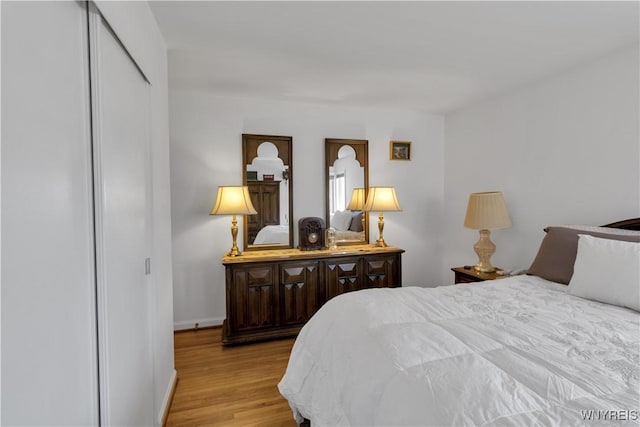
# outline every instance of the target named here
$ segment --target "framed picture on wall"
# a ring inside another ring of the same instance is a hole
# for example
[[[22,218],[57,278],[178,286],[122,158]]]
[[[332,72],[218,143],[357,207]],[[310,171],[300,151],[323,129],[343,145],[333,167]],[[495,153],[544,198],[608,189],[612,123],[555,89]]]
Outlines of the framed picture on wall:
[[[390,160],[403,160],[407,161],[411,160],[411,141],[390,141]]]

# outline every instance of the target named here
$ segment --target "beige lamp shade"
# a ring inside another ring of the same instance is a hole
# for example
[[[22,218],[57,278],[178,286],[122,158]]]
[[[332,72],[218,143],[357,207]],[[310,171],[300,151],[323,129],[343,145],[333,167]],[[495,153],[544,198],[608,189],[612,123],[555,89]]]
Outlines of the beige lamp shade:
[[[364,207],[366,199],[365,198],[365,188],[354,188],[351,199],[347,207],[348,210],[355,211],[362,211]]]
[[[508,228],[512,225],[502,192],[482,192],[480,193],[472,193],[469,197],[464,226],[468,228],[482,230]]]
[[[402,211],[397,199],[394,187],[369,187],[368,196],[363,209],[365,211],[385,212],[386,211]]]
[[[214,206],[210,212],[210,215],[247,215],[258,214],[251,201],[248,188],[247,186],[219,186],[216,199]]]

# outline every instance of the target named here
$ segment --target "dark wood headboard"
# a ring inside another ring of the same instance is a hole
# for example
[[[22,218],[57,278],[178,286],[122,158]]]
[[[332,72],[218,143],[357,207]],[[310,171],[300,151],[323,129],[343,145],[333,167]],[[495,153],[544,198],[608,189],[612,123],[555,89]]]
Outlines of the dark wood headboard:
[[[604,225],[604,227],[617,228],[621,229],[634,230],[640,231],[640,218],[634,218],[630,219],[619,221],[609,224]]]

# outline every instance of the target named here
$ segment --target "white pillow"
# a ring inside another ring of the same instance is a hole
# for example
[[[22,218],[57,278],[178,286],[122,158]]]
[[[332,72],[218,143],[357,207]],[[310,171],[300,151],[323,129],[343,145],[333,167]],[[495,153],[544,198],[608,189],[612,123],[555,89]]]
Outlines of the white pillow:
[[[568,290],[573,295],[609,304],[630,308],[636,311],[640,311],[640,243],[597,238],[592,236],[579,234],[578,246],[573,275],[569,283]]]
[[[602,233],[615,235],[632,236],[636,236],[640,235],[640,231],[635,230],[621,229],[605,227],[598,226],[580,225],[560,225],[560,227],[568,228],[581,231]]]
[[[331,226],[338,230],[348,230],[351,224],[352,216],[350,211],[336,211],[331,221]]]

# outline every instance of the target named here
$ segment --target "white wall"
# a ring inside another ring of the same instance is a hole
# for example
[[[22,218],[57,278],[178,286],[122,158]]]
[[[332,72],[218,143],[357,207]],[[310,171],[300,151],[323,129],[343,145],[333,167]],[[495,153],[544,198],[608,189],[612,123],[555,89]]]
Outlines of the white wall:
[[[174,277],[174,312],[176,328],[190,328],[197,322],[202,326],[221,323],[225,316],[225,274],[219,258],[231,248],[230,217],[213,217],[208,215],[214,201],[217,185],[237,185],[242,182],[241,133],[288,135],[293,136],[294,225],[300,217],[313,216],[324,217],[324,138],[369,139],[369,163],[370,185],[395,185],[403,212],[385,215],[385,240],[407,250],[403,257],[403,285],[437,284],[441,276],[441,268],[439,230],[441,225],[443,189],[443,117],[422,113],[269,101],[265,100],[217,97],[207,93],[170,90],[171,170]],[[389,161],[390,139],[413,141],[413,162]],[[371,216],[371,241],[377,238],[376,215]]]
[[[639,69],[638,45],[554,76],[503,96],[446,116],[445,121],[445,222],[446,248],[443,260],[445,267],[473,264],[478,260],[472,248],[479,232],[463,228],[463,222],[469,193],[492,190],[503,190],[513,223],[513,228],[493,231],[492,239],[498,247],[492,261],[495,266],[527,268],[534,258],[543,235],[542,229],[547,225],[574,223],[598,225],[640,215],[639,136]],[[445,278],[451,283],[453,276],[449,273]]]
[[[174,369],[173,332],[172,256],[171,247],[171,211],[168,113],[168,86],[166,45],[147,2],[96,1],[100,10],[135,60],[141,67],[151,83],[152,173],[153,180],[152,255],[152,269],[154,296],[155,301],[152,305],[153,340],[155,391],[154,400],[158,422],[167,403],[172,384],[176,379],[176,373]]]

